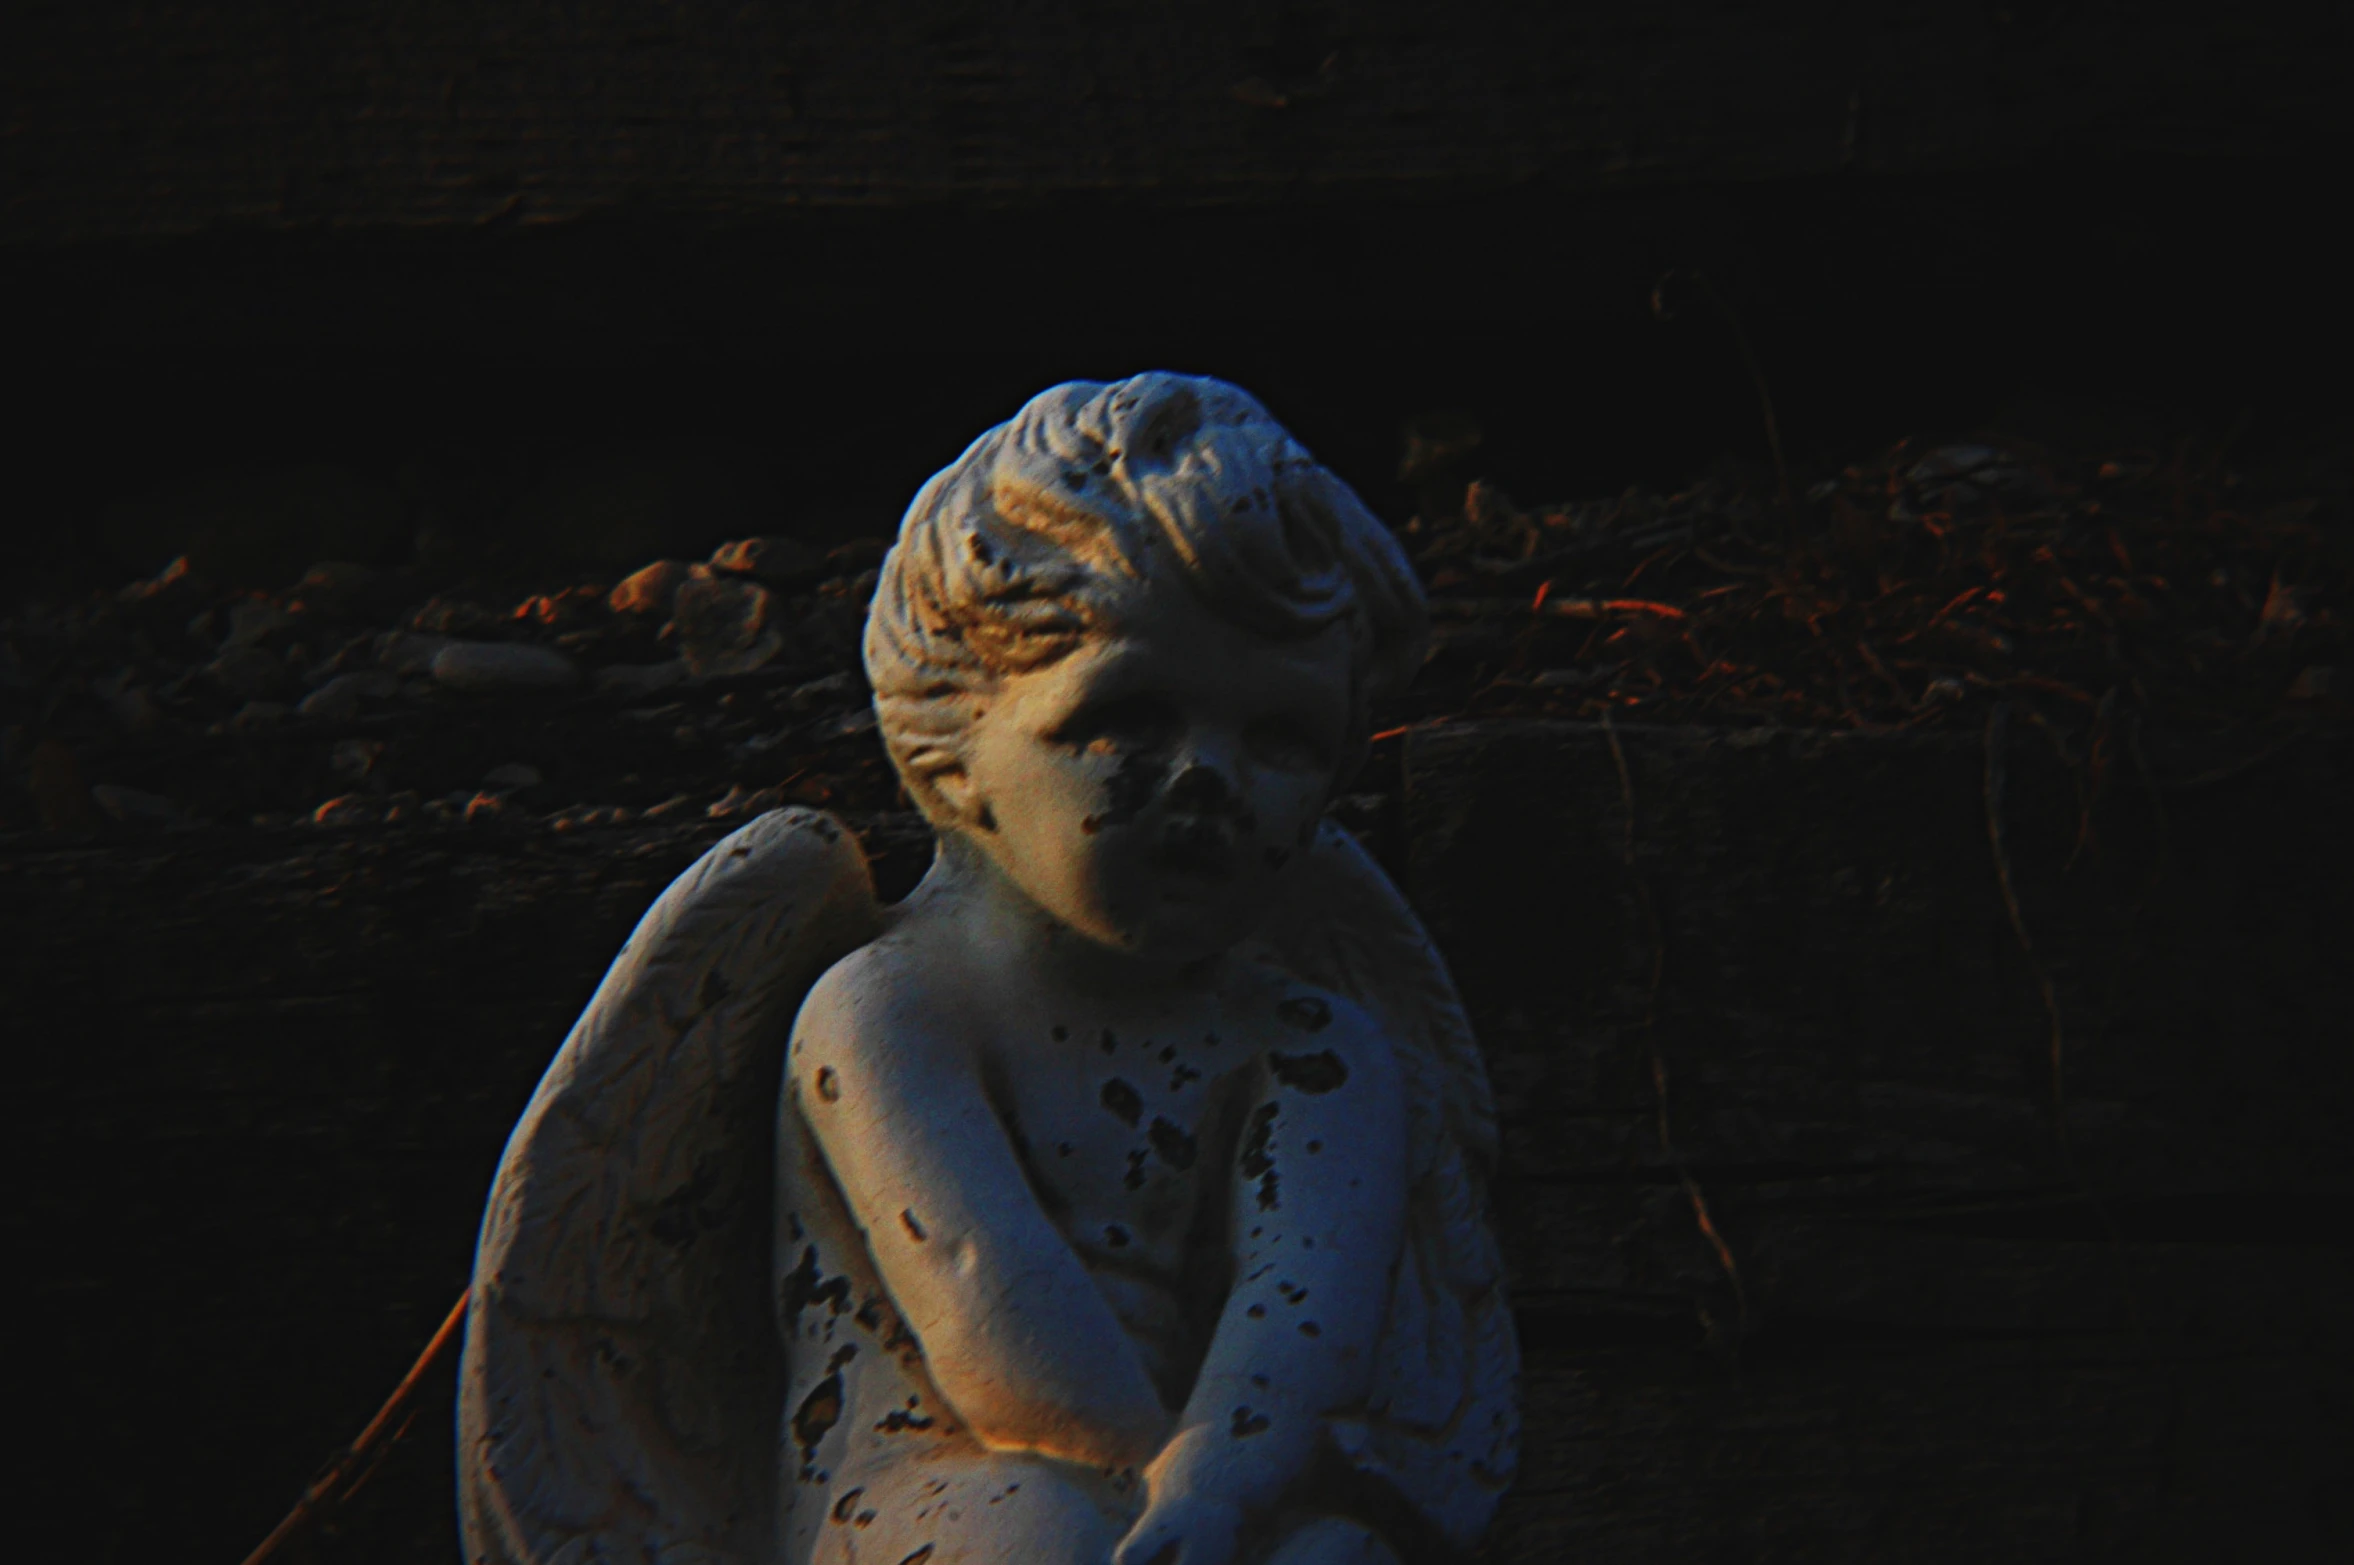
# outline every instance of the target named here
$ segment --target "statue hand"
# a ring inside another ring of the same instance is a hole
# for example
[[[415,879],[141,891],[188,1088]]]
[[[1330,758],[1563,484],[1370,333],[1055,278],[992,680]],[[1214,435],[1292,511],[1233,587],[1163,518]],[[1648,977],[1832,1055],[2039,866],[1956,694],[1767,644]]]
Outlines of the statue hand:
[[[1232,1565],[1243,1514],[1240,1506],[1218,1495],[1192,1488],[1155,1495],[1139,1520],[1115,1550],[1112,1565]]]

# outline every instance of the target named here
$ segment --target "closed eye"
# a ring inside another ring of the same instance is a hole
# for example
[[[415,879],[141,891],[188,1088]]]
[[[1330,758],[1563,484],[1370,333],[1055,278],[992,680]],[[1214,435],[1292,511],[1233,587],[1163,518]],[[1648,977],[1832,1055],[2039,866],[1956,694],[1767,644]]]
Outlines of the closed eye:
[[[1062,743],[1094,754],[1119,754],[1150,749],[1173,742],[1183,726],[1183,716],[1169,698],[1151,694],[1135,694],[1084,707],[1057,730],[1056,737]]]

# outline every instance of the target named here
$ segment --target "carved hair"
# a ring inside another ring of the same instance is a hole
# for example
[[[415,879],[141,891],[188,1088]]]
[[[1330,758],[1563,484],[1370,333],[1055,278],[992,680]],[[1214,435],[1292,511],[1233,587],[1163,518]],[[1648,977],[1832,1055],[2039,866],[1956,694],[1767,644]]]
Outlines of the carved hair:
[[[1339,478],[1317,463],[1243,390],[1214,379],[1153,372],[1116,383],[1069,382],[1036,395],[1012,420],[985,433],[917,493],[883,567],[865,632],[864,657],[885,742],[902,775],[925,806],[931,777],[957,763],[962,737],[1001,678],[1046,666],[1112,625],[1141,595],[1181,581],[1225,619],[1275,640],[1308,637],[1338,619],[1348,624],[1355,652],[1353,726],[1361,739],[1371,695],[1403,684],[1419,665],[1428,627],[1421,589],[1389,531]]]

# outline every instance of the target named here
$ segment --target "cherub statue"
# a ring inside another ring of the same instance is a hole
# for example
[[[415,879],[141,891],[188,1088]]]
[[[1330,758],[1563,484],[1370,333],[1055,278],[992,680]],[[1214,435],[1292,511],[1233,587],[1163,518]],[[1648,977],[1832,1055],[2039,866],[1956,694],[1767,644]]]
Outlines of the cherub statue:
[[[1516,1465],[1518,1352],[1485,1205],[1497,1130],[1484,1070],[1443,963],[1393,885],[1323,809],[1366,753],[1369,697],[1416,668],[1427,627],[1420,590],[1387,530],[1244,393],[1219,381],[1162,374],[1049,389],[924,485],[882,570],[864,644],[882,734],[909,792],[938,833],[933,867],[905,902],[879,907],[856,841],[825,814],[774,811],[719,842],[653,905],[563,1047],[510,1140],[483,1223],[461,1381],[459,1482],[468,1560],[486,1565],[848,1565],[1237,1565],[1448,1558],[1484,1529]]]

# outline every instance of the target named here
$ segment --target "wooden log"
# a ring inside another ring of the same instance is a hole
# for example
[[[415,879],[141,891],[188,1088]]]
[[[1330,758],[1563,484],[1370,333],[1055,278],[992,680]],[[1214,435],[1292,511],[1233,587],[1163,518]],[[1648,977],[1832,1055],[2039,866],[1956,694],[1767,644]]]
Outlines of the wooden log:
[[[1955,0],[1855,13],[1813,8],[1426,6],[1383,0],[1340,6],[1044,3],[1005,8],[922,0],[822,0],[780,7],[550,8],[514,3],[309,7],[281,2],[225,8],[181,4],[46,6],[13,18],[0,53],[0,97],[14,107],[0,150],[0,245],[179,234],[218,228],[470,227],[637,213],[736,218],[830,206],[1041,204],[1142,196],[1178,215],[1190,207],[1543,188],[1562,192],[1878,170],[1909,174],[2010,165],[2056,152],[2092,163],[2152,153],[2211,157],[2299,151],[2332,130],[2343,35],[2326,11],[2275,3],[2159,16],[2114,6],[1988,8]]]

